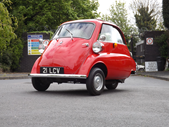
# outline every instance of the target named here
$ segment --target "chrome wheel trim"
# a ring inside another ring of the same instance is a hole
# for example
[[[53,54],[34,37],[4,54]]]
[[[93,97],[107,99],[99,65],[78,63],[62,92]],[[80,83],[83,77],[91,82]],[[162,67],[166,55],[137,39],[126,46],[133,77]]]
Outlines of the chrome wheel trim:
[[[94,82],[93,80],[95,90],[100,91],[102,89],[103,85],[103,76],[99,73],[97,73],[94,77]]]

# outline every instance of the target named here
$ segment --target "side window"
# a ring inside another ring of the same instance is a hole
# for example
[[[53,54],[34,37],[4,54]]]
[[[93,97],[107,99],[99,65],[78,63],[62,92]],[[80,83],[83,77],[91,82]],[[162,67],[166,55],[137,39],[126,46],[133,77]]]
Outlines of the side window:
[[[103,24],[102,27],[102,29],[100,35],[105,35],[106,39],[105,42],[109,42],[114,43],[124,44],[123,40],[121,36],[121,35],[117,29],[110,25]]]

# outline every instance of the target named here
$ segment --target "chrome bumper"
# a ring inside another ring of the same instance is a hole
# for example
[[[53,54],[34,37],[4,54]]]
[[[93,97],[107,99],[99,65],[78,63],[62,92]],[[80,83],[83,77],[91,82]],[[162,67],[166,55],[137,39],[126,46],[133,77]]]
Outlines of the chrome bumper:
[[[72,74],[28,74],[29,77],[38,77],[51,78],[70,78],[81,79],[85,79],[88,77],[86,75],[82,75]]]

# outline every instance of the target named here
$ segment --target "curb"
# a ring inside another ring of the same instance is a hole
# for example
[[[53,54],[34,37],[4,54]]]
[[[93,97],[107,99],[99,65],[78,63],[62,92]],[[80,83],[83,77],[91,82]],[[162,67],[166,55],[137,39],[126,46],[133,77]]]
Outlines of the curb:
[[[0,81],[1,80],[14,79],[29,79],[31,77],[25,76],[19,76],[17,77],[0,77]]]
[[[158,76],[153,76],[151,75],[141,74],[140,73],[135,75],[140,76],[144,76],[154,78],[163,80],[168,81],[169,81],[169,78],[162,77]]]

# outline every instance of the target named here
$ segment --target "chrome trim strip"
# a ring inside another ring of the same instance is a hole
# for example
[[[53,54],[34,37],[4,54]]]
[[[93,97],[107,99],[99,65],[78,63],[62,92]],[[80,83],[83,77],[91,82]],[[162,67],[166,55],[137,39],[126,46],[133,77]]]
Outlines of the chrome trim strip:
[[[28,74],[29,77],[40,77],[53,78],[74,78],[81,79],[85,79],[88,77],[85,75],[71,74]]]

